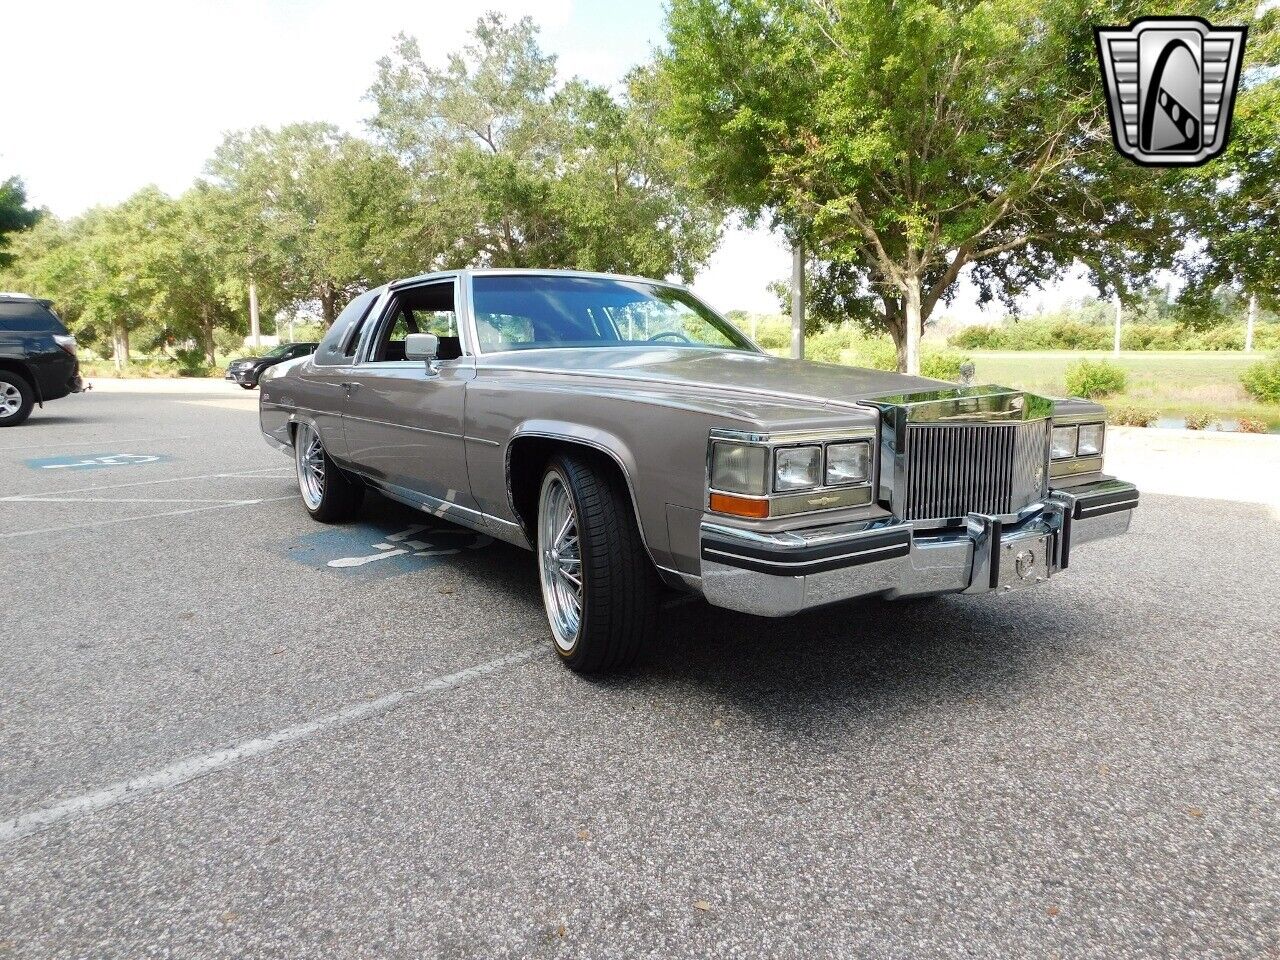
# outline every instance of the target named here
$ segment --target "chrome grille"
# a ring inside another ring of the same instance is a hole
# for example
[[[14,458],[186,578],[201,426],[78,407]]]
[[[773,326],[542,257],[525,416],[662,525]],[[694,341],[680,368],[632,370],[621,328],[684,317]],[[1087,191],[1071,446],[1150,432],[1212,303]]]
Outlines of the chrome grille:
[[[1045,496],[1050,420],[989,424],[907,424],[905,439],[905,488],[898,512],[902,519],[911,520],[961,517],[971,512],[995,515],[1011,514]]]

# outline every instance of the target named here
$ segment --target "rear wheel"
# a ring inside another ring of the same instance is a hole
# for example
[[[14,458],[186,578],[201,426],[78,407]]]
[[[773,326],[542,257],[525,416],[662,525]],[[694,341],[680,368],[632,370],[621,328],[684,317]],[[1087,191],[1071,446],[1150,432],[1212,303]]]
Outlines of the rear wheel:
[[[539,499],[537,546],[542,594],[557,653],[566,665],[578,672],[595,672],[620,668],[634,661],[655,629],[661,586],[643,543],[623,480],[597,460],[571,455],[554,457],[544,476]]]
[[[242,388],[247,390],[251,390],[255,388],[256,384],[250,383],[241,383]]]
[[[363,495],[363,486],[344,473],[332,460],[325,451],[317,431],[310,423],[299,423],[295,429],[294,444],[297,478],[304,505],[314,519],[327,523],[343,522],[352,518],[359,508]]]
[[[26,420],[30,414],[34,405],[34,391],[25,378],[6,370],[0,370],[0,427],[17,426]]]

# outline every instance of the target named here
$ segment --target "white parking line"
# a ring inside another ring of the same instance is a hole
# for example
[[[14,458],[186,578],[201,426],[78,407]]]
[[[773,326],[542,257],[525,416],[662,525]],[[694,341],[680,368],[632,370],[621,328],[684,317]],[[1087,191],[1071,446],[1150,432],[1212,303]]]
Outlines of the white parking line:
[[[9,539],[26,536],[55,533],[108,525],[113,525],[156,518],[171,517],[229,508],[296,499],[296,494],[286,496],[240,500],[218,503],[199,507],[119,518],[99,520],[61,526],[17,531],[0,534],[0,539]],[[6,498],[6,502],[25,502],[20,498]]]
[[[49,493],[68,494],[113,489],[118,489],[187,481],[214,479],[283,479],[295,472],[293,467],[273,467],[250,471],[224,472],[119,483],[102,484],[73,488],[60,489],[52,491],[45,490],[26,494],[16,494],[0,497],[0,502],[23,499],[32,496],[40,496]]]
[[[131,443],[163,443],[169,441],[191,439],[192,435],[180,435],[182,436],[139,438],[110,439],[105,441],[101,438],[90,440],[19,445],[15,446],[0,447],[0,453],[21,450],[79,446],[107,446]]]
[[[0,843],[14,840],[46,828],[60,821],[105,809],[180,785],[198,777],[241,761],[266,754],[319,733],[363,719],[381,714],[435,692],[457,687],[496,671],[523,663],[542,653],[545,648],[538,646],[501,657],[431,680],[419,687],[395,692],[373,700],[349,706],[319,719],[299,724],[205,755],[177,762],[145,775],[116,783],[99,790],[74,797],[50,807],[24,814],[0,824]]]
[[[33,495],[29,496],[9,497],[0,499],[0,503],[141,503],[158,504],[167,503],[198,504],[237,504],[248,502],[240,498],[117,498],[91,497],[49,497]]]

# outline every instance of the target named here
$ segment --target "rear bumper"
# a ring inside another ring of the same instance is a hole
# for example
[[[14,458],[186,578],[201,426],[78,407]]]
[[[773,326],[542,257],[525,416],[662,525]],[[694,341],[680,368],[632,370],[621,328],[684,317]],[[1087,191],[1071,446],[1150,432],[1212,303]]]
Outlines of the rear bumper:
[[[766,534],[705,519],[701,526],[701,586],[707,600],[716,605],[762,616],[780,616],[861,596],[881,595],[891,598],[946,593],[1008,591],[1036,585],[1068,567],[1073,550],[1087,542],[1126,533],[1140,494],[1132,484],[1110,479],[1057,491],[1012,519],[969,514],[963,527],[927,531],[891,518]]]

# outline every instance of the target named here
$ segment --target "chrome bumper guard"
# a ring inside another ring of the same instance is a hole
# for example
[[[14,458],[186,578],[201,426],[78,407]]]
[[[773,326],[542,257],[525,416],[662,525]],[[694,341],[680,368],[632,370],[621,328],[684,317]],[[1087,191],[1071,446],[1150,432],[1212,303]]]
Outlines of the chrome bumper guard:
[[[1039,584],[1068,566],[1072,550],[1082,544],[1127,532],[1140,495],[1131,483],[1110,479],[1059,490],[1013,517],[1003,518],[970,513],[961,526],[929,531],[893,518],[767,533],[726,525],[708,517],[701,523],[701,583],[706,600],[715,605],[761,616],[781,616],[857,597],[878,595],[890,598],[946,593],[1006,592]]]

